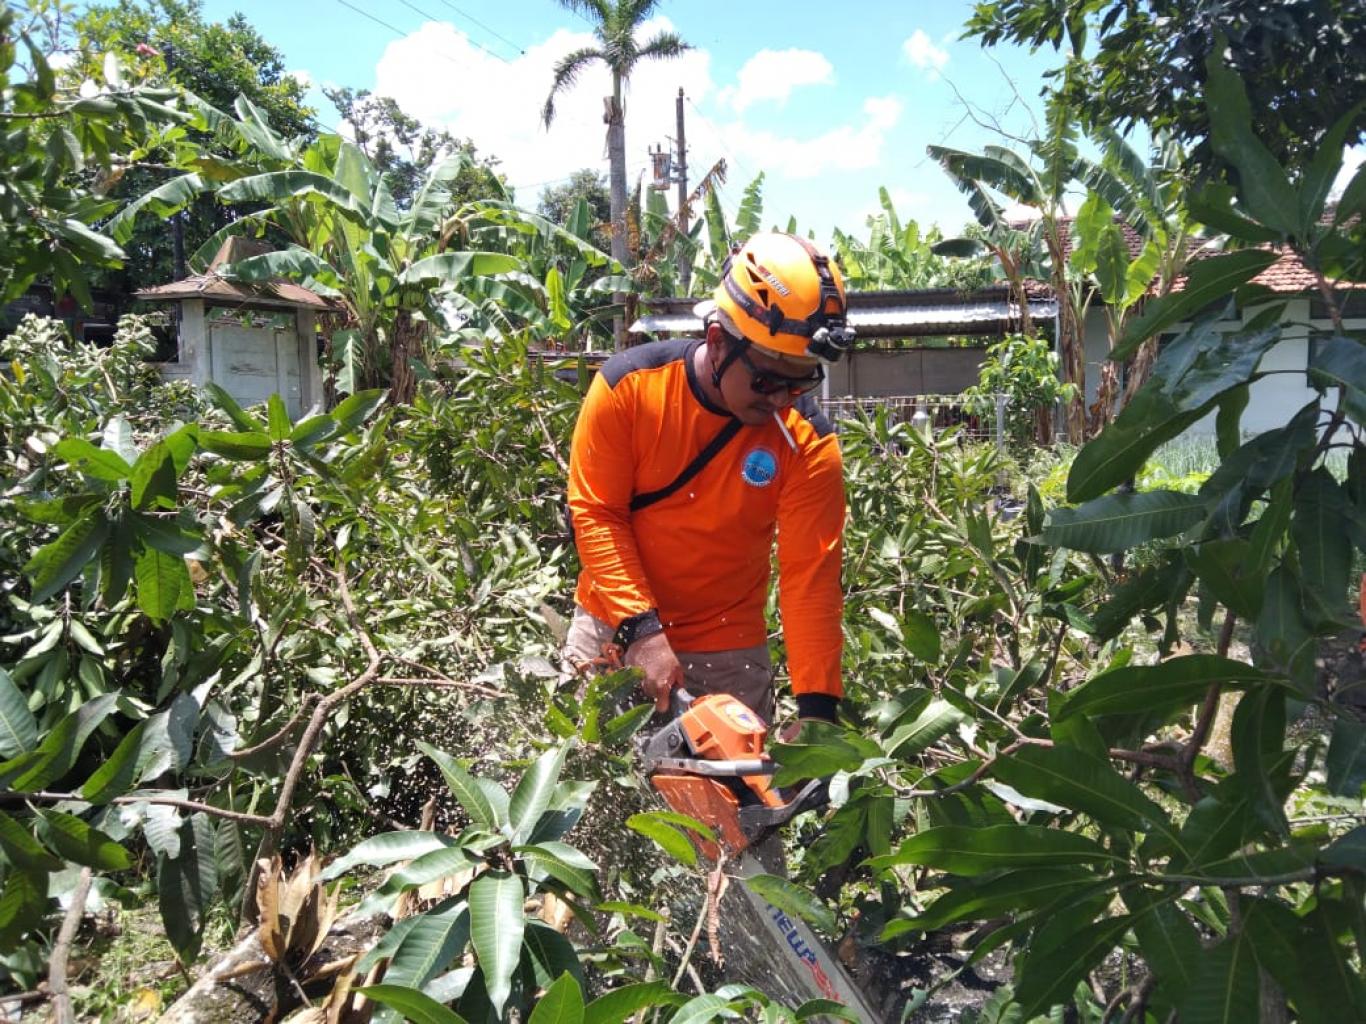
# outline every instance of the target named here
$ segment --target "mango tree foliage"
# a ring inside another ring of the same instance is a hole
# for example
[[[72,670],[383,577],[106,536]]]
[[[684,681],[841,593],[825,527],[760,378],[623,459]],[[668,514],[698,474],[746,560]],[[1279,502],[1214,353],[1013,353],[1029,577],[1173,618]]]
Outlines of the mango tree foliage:
[[[0,13],[0,113],[5,139],[0,178],[0,305],[21,297],[36,280],[49,280],[58,295],[70,294],[89,308],[88,268],[121,266],[124,250],[97,228],[117,207],[107,194],[112,184],[151,149],[182,137],[188,117],[173,89],[149,88],[129,81],[117,55],[105,55],[98,72],[81,81],[53,69],[42,45],[18,28],[16,11],[8,6]]]
[[[1270,235],[1322,277],[1325,302],[1341,302],[1331,283],[1366,279],[1361,214],[1366,205],[1366,174],[1358,172],[1331,213],[1324,205],[1355,111],[1346,111],[1321,155],[1302,173],[1280,166],[1251,128],[1240,81],[1212,63],[1209,102],[1217,153],[1238,171],[1238,186],[1212,186],[1201,199],[1243,248],[1193,264],[1188,283],[1128,320],[1111,356],[1120,361],[1157,332],[1189,324],[1160,354],[1149,379],[1110,427],[1080,451],[1067,478],[1068,506],[1050,510],[1032,493],[1018,530],[951,495],[990,466],[964,477],[958,454],[879,419],[851,436],[853,517],[882,527],[857,545],[850,600],[860,687],[881,693],[863,729],[815,730],[778,754],[794,774],[835,771],[841,806],[827,828],[803,853],[803,871],[815,879],[863,847],[874,883],[856,902],[866,928],[876,921],[885,942],[913,944],[943,927],[979,923],[970,957],[1007,945],[1013,953],[1015,1013],[1025,1020],[1070,1006],[1089,1013],[1092,972],[1121,947],[1143,957],[1146,981],[1108,992],[1136,1018],[1231,1022],[1258,1018],[1264,998],[1309,1021],[1366,1014],[1361,942],[1366,885],[1361,798],[1366,779],[1366,728],[1341,695],[1322,691],[1316,668],[1321,643],[1355,620],[1352,564],[1362,551],[1366,339],[1342,325],[1317,345],[1307,367],[1308,404],[1285,425],[1244,441],[1239,423],[1264,355],[1283,337],[1285,304],[1266,303],[1232,334],[1215,330],[1224,307],[1276,254],[1255,247]],[[1124,485],[1161,444],[1209,413],[1218,415],[1220,464],[1197,493],[1128,492]],[[1175,650],[1192,635],[1180,616],[1190,597],[1219,637],[1203,650]],[[919,487],[928,468],[938,493],[907,516],[894,494]],[[1138,569],[1114,579],[1098,554],[1143,551]],[[1227,717],[1227,753],[1205,749],[1221,705]],[[894,675],[913,665],[915,685],[898,687],[869,670],[880,663]],[[1157,660],[1139,656],[1131,642],[1149,629],[1159,638]],[[911,462],[905,471],[861,457],[866,445]],[[1245,656],[1231,643],[1236,632],[1249,638]],[[1348,449],[1343,463],[1329,463],[1335,445]],[[874,473],[882,485],[869,489],[858,474]]]

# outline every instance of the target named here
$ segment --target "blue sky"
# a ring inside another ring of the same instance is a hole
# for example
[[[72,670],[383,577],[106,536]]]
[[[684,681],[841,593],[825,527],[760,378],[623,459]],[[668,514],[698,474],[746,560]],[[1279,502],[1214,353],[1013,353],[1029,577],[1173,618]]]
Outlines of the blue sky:
[[[627,99],[627,143],[632,179],[647,165],[646,149],[673,134],[675,94],[685,88],[691,176],[723,156],[731,169],[721,199],[733,213],[745,184],[764,170],[765,222],[784,225],[790,215],[825,241],[833,226],[862,235],[866,215],[876,209],[879,185],[888,187],[900,214],[955,234],[971,213],[925,150],[930,142],[974,150],[1004,139],[978,120],[1027,137],[1041,113],[1040,88],[1055,56],[1002,46],[989,51],[958,37],[973,5],[965,0],[752,4],[700,0],[661,3],[655,27],[671,27],[697,49],[680,60],[645,64],[632,80]],[[239,10],[284,54],[290,71],[307,76],[321,122],[335,124],[335,112],[316,88],[324,83],[362,88],[393,96],[411,115],[473,139],[482,151],[498,156],[523,205],[533,206],[543,186],[587,165],[606,170],[601,110],[608,87],[605,72],[586,75],[559,103],[559,117],[548,133],[538,121],[556,57],[592,42],[586,21],[549,0],[205,0],[205,14],[218,21]]]

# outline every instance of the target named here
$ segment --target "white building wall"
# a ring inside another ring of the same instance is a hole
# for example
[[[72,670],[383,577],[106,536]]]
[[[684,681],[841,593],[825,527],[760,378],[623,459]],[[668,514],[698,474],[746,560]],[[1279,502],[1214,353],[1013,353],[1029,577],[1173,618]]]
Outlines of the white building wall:
[[[1253,383],[1248,405],[1242,416],[1242,429],[1245,434],[1254,434],[1285,425],[1317,393],[1307,384],[1307,372],[1311,332],[1329,332],[1333,327],[1329,321],[1310,321],[1310,304],[1308,298],[1294,298],[1288,303],[1283,319],[1283,338],[1264,357],[1260,365],[1260,371],[1280,371]],[[1093,306],[1088,312],[1085,325],[1086,391],[1088,405],[1095,401],[1099,373],[1108,353],[1106,325],[1103,309]],[[1211,414],[1192,426],[1184,436],[1213,435],[1215,431],[1215,416]],[[1238,331],[1265,306],[1240,310],[1238,319],[1227,322],[1227,331]],[[1346,330],[1366,331],[1366,318],[1344,321]],[[1179,334],[1190,325],[1184,323],[1172,329]]]

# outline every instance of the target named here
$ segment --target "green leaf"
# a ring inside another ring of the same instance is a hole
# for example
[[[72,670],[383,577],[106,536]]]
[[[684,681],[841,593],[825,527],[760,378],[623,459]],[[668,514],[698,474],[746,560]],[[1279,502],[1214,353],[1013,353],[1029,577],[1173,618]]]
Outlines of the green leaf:
[[[353,395],[359,391],[364,374],[364,342],[360,332],[354,329],[345,329],[334,332],[332,339],[332,350],[334,359],[337,365],[336,388],[339,393]]]
[[[524,773],[511,796],[508,815],[514,844],[524,842],[531,833],[541,815],[546,809],[555,790],[569,747],[565,744],[540,755]]]
[[[937,664],[941,655],[941,646],[939,629],[933,618],[918,609],[911,609],[906,613],[902,626],[903,640],[908,650],[916,657],[928,664]]]
[[[232,396],[218,384],[214,382],[207,382],[204,386],[219,407],[237,427],[239,431],[251,433],[263,431],[264,425],[254,417],[243,410]]]
[[[53,446],[52,453],[87,476],[113,483],[121,482],[129,477],[131,468],[127,461],[114,451],[97,447],[81,437],[67,437]]]
[[[86,740],[114,708],[119,694],[110,693],[91,700],[64,718],[44,737],[15,778],[9,782],[10,787],[19,792],[29,792],[43,789],[51,783],[64,777],[74,765]]]
[[[526,923],[523,908],[525,890],[521,877],[502,871],[487,871],[474,880],[469,890],[470,932],[476,955],[484,976],[485,985],[495,1013],[501,1015],[511,991],[512,977],[518,966]]]
[[[101,831],[72,815],[49,809],[37,809],[37,813],[44,839],[65,860],[104,871],[122,871],[132,866],[132,857],[125,848]]]
[[[578,895],[596,902],[601,899],[595,875],[596,867],[588,859],[562,843],[553,842],[534,845],[513,847],[513,853],[519,855],[530,865],[540,869]]]
[[[105,804],[117,797],[126,794],[136,785],[136,777],[143,738],[149,723],[145,720],[138,723],[122,737],[113,754],[100,765],[81,788],[81,797],[93,804]]]
[[[269,455],[272,445],[271,439],[266,433],[258,431],[226,432],[205,430],[200,432],[199,438],[201,446],[206,450],[227,459],[242,461],[260,461]]]
[[[163,622],[170,618],[180,605],[182,596],[191,592],[192,586],[183,556],[172,555],[153,547],[144,547],[137,556],[134,568],[134,576],[136,581],[138,607],[154,622]]]
[[[1064,867],[1012,871],[975,883],[957,883],[922,913],[909,919],[896,919],[885,927],[882,937],[885,941],[910,931],[934,932],[950,924],[966,920],[983,920],[1009,913],[1017,913],[1047,906],[1070,892],[1079,892],[1096,881],[1096,876],[1085,869]]]
[[[55,871],[63,868],[62,860],[46,849],[28,830],[7,814],[0,812],[0,848],[9,864],[17,868],[39,871]]]
[[[1205,503],[1200,497],[1167,490],[1155,490],[1141,493],[1107,495],[1074,508],[1056,508],[1050,511],[1043,533],[1044,541],[1050,545],[1096,554],[1126,551],[1147,542],[1180,534],[1200,522],[1205,516]]]
[[[1267,268],[1280,257],[1276,252],[1248,249],[1196,261],[1190,267],[1186,284],[1183,290],[1150,300],[1142,315],[1130,321],[1109,357],[1113,361],[1125,360],[1145,340],[1188,318],[1221,297],[1229,294]]]
[[[640,1010],[656,1006],[677,1005],[685,999],[677,993],[664,981],[654,981],[628,984],[607,992],[589,1003],[585,1009],[584,1024],[621,1024]]]
[[[418,1024],[466,1024],[465,1019],[449,1008],[439,1003],[419,990],[405,985],[383,983],[356,988],[357,993],[402,1014],[405,1020]]]
[[[804,887],[777,876],[766,874],[758,874],[742,880],[744,885],[774,907],[788,914],[805,919],[829,936],[837,936],[837,927],[834,915],[824,902]]]
[[[1095,715],[1141,712],[1165,712],[1185,704],[1193,704],[1200,700],[1211,683],[1218,682],[1231,690],[1275,678],[1245,663],[1213,655],[1186,655],[1149,666],[1125,666],[1101,673],[1068,694],[1057,714],[1060,718],[1080,713]]]
[[[684,1003],[670,1019],[669,1024],[702,1024],[720,1018],[727,1018],[733,1015],[730,1000],[714,994],[703,994],[695,997]]]
[[[1120,776],[1109,764],[1073,747],[1026,746],[1014,754],[998,758],[990,773],[1027,796],[1045,800],[1091,816],[1101,825],[1116,825],[1134,832],[1155,830],[1176,840],[1176,834],[1166,813],[1136,785]]]
[[[1132,925],[1144,957],[1157,977],[1163,995],[1174,1003],[1184,997],[1200,961],[1202,950],[1199,935],[1189,918],[1177,908],[1170,896],[1162,897],[1141,889],[1128,889],[1124,895],[1125,903],[1133,914]]]
[[[579,982],[583,982],[583,973],[574,944],[554,929],[540,921],[533,919],[528,921],[524,939],[524,947],[537,987],[551,986],[557,978],[567,973]]]
[[[268,427],[268,434],[272,442],[281,443],[288,441],[292,432],[293,426],[283,401],[278,393],[274,393],[267,399]]]
[[[570,974],[564,974],[548,989],[535,1006],[528,1020],[528,1024],[584,1024],[585,1014],[584,1000],[578,983]]]
[[[1283,805],[1288,794],[1279,791],[1276,764],[1283,756],[1286,722],[1285,695],[1283,691],[1269,687],[1262,687],[1245,694],[1238,703],[1232,722],[1231,741],[1236,770],[1229,784],[1246,794],[1252,809],[1265,825],[1281,836],[1289,833]]]
[[[1270,150],[1253,132],[1254,117],[1242,82],[1237,73],[1225,65],[1226,38],[1219,34],[1213,39],[1206,60],[1206,82],[1204,101],[1210,112],[1211,142],[1214,151],[1237,170],[1239,196],[1247,210],[1260,222],[1289,237],[1307,230],[1310,225],[1301,223],[1299,199],[1286,173]]]
[[[1360,1019],[1366,1011],[1366,996],[1360,979],[1346,960],[1339,938],[1331,927],[1325,930],[1320,912],[1314,911],[1301,920],[1289,907],[1270,899],[1260,899],[1245,926],[1253,942],[1258,963],[1281,985],[1303,1024],[1336,1024],[1345,1019]]]
[[[491,252],[460,251],[444,253],[419,260],[400,274],[399,283],[405,285],[428,284],[433,283],[455,285],[471,277],[513,273],[523,266],[515,256]]]
[[[465,902],[447,901],[429,911],[400,923],[414,922],[403,930],[391,951],[379,951],[378,945],[372,953],[388,954],[391,958],[384,975],[387,982],[422,988],[443,971],[465,950],[470,938],[470,914]],[[360,969],[369,969],[363,960]],[[399,929],[397,925],[390,934]]]
[[[804,779],[828,777],[840,771],[854,771],[868,758],[882,756],[882,749],[874,742],[839,726],[818,722],[809,722],[804,725],[797,743],[777,743],[772,746],[770,752],[780,767],[773,780],[776,785],[787,785]]]
[[[1285,563],[1272,570],[1265,585],[1262,612],[1255,624],[1254,635],[1261,652],[1259,661],[1274,667],[1289,676],[1293,685],[1303,693],[1312,693],[1316,685],[1315,667],[1317,644],[1305,621],[1299,582]]]
[[[384,866],[405,860],[414,860],[432,852],[455,847],[458,840],[446,835],[432,832],[412,830],[383,833],[369,838],[356,845],[346,854],[329,865],[321,874],[322,881],[329,881],[338,877],[355,865]]]
[[[476,780],[457,763],[452,757],[422,741],[418,741],[418,746],[438,767],[456,799],[475,824],[490,831],[497,831],[504,822],[496,811],[494,806]]]
[[[1362,786],[1366,783],[1366,724],[1341,715],[1334,723],[1326,761],[1327,788],[1334,796],[1360,797]]]
[[[390,875],[379,889],[367,896],[362,905],[363,913],[387,909],[393,898],[405,891],[466,870],[479,862],[462,848],[453,846],[433,850],[423,854]]]
[[[1295,492],[1291,534],[1299,554],[1300,571],[1305,594],[1313,599],[1310,607],[1318,609],[1318,618],[1331,621],[1346,614],[1346,594],[1352,559],[1352,543],[1348,527],[1350,501],[1326,466],[1321,466],[1298,482]]]
[[[1123,858],[1103,848],[1087,837],[1061,830],[1028,825],[996,825],[983,828],[940,826],[923,831],[908,839],[891,855],[869,859],[868,864],[878,871],[899,864],[917,864],[960,875],[974,876],[1000,870],[1087,864],[1122,863]]]
[[[1117,944],[1131,924],[1130,916],[1122,915],[1093,922],[1069,934],[1058,944],[1037,952],[1031,948],[1026,954],[1014,996],[1021,1008],[1021,1020],[1030,1020],[1051,1006],[1067,1003],[1077,985]]]
[[[688,866],[694,866],[697,861],[697,852],[685,834],[672,826],[661,820],[654,814],[646,812],[630,816],[626,822],[628,827],[656,843],[665,852],[675,859]]]
[[[338,432],[344,434],[352,432],[362,426],[383,403],[388,395],[387,390],[382,388],[358,392],[350,392],[348,397],[340,402],[330,415],[337,425]]]
[[[134,464],[130,473],[131,498],[134,509],[146,509],[152,506],[173,507],[177,494],[177,474],[170,448],[163,442],[158,442],[142,453]]]
[[[37,721],[29,708],[26,699],[5,669],[0,666],[0,759],[10,759],[34,749],[38,741]]]
[[[898,726],[885,743],[887,756],[905,759],[921,753],[946,735],[952,732],[965,717],[956,707],[944,700],[934,700],[911,722]]]
[[[31,601],[35,604],[45,602],[60,592],[81,574],[104,542],[109,532],[109,523],[100,508],[91,508],[51,542],[38,550],[23,569],[32,579]]]
[[[1259,1019],[1260,989],[1254,948],[1247,929],[1235,931],[1212,948],[1203,951],[1185,997],[1179,1004],[1179,1018],[1183,1024],[1245,1024]]]
[[[48,896],[49,876],[47,871],[12,869],[5,875],[3,892],[0,892],[0,950],[8,951],[27,933],[40,927],[48,908]]]
[[[159,857],[157,886],[161,915],[166,935],[182,962],[188,962],[197,955],[202,938],[206,917],[216,891],[216,869],[215,838],[211,824],[204,814],[195,814],[181,822],[179,829],[180,850],[176,857]]]

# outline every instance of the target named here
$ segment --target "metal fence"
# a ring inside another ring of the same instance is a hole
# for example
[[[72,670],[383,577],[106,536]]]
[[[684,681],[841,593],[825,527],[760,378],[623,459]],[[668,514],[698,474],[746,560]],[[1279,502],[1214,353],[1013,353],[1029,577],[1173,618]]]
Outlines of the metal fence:
[[[870,415],[883,408],[894,422],[909,421],[938,433],[951,427],[959,427],[958,436],[968,440],[1002,443],[1006,408],[1006,395],[996,395],[993,414],[980,415],[970,410],[962,395],[927,395],[833,398],[820,401],[824,412],[833,420],[854,418],[861,412]]]

